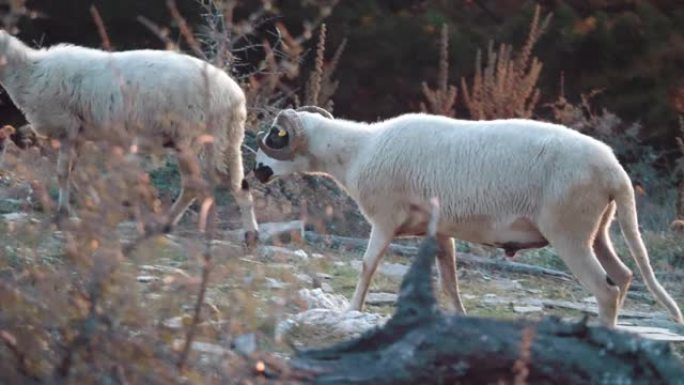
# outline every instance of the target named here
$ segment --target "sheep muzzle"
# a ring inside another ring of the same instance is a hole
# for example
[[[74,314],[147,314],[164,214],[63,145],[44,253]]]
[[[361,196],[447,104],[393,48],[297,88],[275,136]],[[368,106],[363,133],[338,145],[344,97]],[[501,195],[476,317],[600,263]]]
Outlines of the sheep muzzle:
[[[270,180],[273,175],[273,171],[271,168],[260,163],[255,167],[254,172],[255,177],[262,183],[266,183]]]

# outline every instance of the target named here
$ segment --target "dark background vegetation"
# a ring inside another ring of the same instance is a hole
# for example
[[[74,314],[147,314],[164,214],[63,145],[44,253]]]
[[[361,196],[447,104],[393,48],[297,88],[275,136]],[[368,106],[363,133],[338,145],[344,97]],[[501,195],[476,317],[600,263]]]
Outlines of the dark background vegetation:
[[[662,149],[673,149],[678,115],[684,112],[684,2],[674,0],[557,0],[540,2],[545,13],[554,12],[553,20],[535,48],[535,53],[544,64],[540,80],[541,104],[555,100],[560,92],[560,80],[563,73],[565,97],[576,102],[581,94],[601,90],[591,101],[594,106],[610,110],[626,121],[643,123],[642,138]],[[349,119],[372,120],[393,116],[406,111],[417,111],[422,98],[420,85],[423,80],[432,81],[437,77],[436,62],[440,27],[444,22],[450,25],[450,75],[456,84],[462,76],[470,78],[474,70],[474,59],[477,48],[485,48],[489,39],[520,45],[525,39],[535,2],[519,0],[500,1],[484,0],[364,0],[340,2],[327,20],[329,47],[336,47],[345,37],[349,41],[335,76],[341,82],[334,98],[336,113]],[[36,19],[26,19],[21,23],[19,37],[43,46],[65,41],[97,48],[100,41],[89,11],[91,3],[98,7],[116,49],[162,48],[161,41],[135,19],[140,14],[161,25],[173,23],[161,0],[58,0],[32,0],[27,7],[37,12]],[[279,19],[296,32],[307,9],[300,1],[281,1],[273,3],[280,13]],[[199,3],[194,0],[178,1],[181,12],[195,25],[201,24]],[[235,12],[247,14],[259,1],[245,1]],[[4,96],[0,114],[5,117],[12,110]],[[548,117],[551,111],[540,106],[535,113],[542,118]],[[244,59],[254,63],[261,59],[256,51]],[[457,102],[457,116],[469,117],[461,104]],[[271,21],[259,26],[266,32],[274,27]],[[22,119],[15,113],[12,119]]]

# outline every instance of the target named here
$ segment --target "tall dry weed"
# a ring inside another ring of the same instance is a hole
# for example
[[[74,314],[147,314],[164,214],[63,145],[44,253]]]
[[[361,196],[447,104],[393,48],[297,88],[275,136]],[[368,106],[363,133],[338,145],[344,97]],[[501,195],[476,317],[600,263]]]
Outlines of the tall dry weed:
[[[420,107],[422,112],[429,112],[435,114],[453,117],[455,116],[455,106],[457,95],[457,90],[456,86],[450,85],[448,79],[449,64],[448,55],[448,26],[444,24],[441,31],[440,45],[439,69],[438,73],[437,88],[433,89],[428,86],[426,82],[421,83],[422,91],[427,103],[421,102]]]
[[[517,54],[511,45],[502,43],[496,51],[493,42],[489,41],[486,62],[483,67],[482,54],[478,49],[475,65],[475,73],[470,87],[464,78],[461,78],[461,87],[464,102],[472,119],[483,120],[499,118],[530,118],[539,100],[540,92],[536,85],[543,66],[542,62],[531,54],[533,49],[550,22],[551,14],[540,20],[541,8],[537,6],[530,26],[530,30],[526,42]]]

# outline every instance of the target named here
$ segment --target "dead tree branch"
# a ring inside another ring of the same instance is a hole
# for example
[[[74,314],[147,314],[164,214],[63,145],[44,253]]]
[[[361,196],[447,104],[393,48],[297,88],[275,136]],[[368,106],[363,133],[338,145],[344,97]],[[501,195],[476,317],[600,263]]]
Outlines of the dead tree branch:
[[[101,40],[102,48],[107,51],[112,51],[111,41],[108,35],[103,21],[100,14],[95,5],[91,5],[90,10],[91,15],[96,26]]]
[[[505,321],[456,315],[447,315],[438,310],[431,282],[432,268],[438,245],[435,237],[427,237],[420,247],[416,259],[403,280],[395,314],[383,327],[368,332],[356,339],[338,344],[328,348],[298,352],[290,364],[294,370],[314,377],[307,383],[326,384],[440,384],[447,383],[470,384],[608,384],[624,383],[637,384],[684,384],[684,364],[674,356],[666,343],[643,339],[629,334],[602,327],[589,327],[585,320],[575,323],[564,322],[557,318],[547,318],[539,322],[525,321]]]

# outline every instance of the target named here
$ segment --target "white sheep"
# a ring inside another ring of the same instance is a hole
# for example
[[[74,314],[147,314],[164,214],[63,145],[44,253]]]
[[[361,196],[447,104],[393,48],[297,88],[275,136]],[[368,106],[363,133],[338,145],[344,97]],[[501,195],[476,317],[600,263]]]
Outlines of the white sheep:
[[[372,277],[387,246],[394,237],[425,234],[427,217],[416,215],[416,205],[437,197],[441,209],[437,235],[441,250],[437,256],[442,288],[450,295],[457,311],[464,312],[457,281],[453,238],[500,247],[510,255],[521,249],[541,247],[550,243],[579,281],[596,296],[599,307],[599,318],[605,325],[615,326],[633,274],[619,259],[612,246],[608,230],[616,209],[621,229],[649,290],[679,323],[683,322],[679,308],[656,279],[638,228],[634,192],[629,177],[607,145],[563,126],[529,120],[465,121],[423,114],[408,114],[373,124],[334,119],[324,110],[307,106],[298,110],[286,109],[278,114],[269,132],[259,133],[256,175],[262,182],[295,172],[328,174],[348,191],[372,226],[369,243],[364,255],[362,272],[351,303],[352,309],[361,309]]]
[[[225,178],[240,208],[247,239],[251,243],[256,240],[257,229],[252,196],[244,177],[240,146],[243,140],[246,115],[245,96],[239,85],[223,71],[197,58],[169,51],[137,50],[112,53],[73,45],[58,45],[45,49],[32,49],[5,31],[0,30],[0,83],[34,129],[60,143],[57,170],[59,186],[59,210],[63,213],[69,210],[69,175],[81,144],[85,141],[108,139],[124,145],[133,145],[144,152],[157,152],[172,148],[177,156],[184,188],[168,213],[168,225],[174,225],[202,191],[197,182],[201,172],[196,165],[203,142],[213,140],[212,151],[207,151],[207,163]]]

